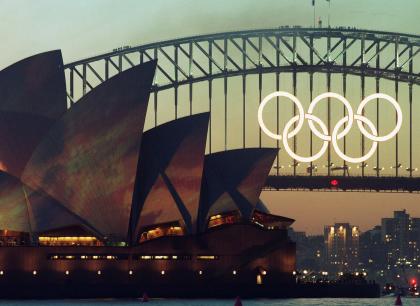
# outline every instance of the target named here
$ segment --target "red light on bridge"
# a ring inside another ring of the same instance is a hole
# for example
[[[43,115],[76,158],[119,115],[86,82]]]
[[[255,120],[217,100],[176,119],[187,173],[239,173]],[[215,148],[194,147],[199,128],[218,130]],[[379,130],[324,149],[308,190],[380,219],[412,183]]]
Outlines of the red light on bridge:
[[[339,181],[335,179],[334,179],[330,181],[330,185],[333,187],[337,187],[339,185]]]
[[[411,279],[411,284],[412,286],[416,286],[417,284],[417,280],[414,278]]]

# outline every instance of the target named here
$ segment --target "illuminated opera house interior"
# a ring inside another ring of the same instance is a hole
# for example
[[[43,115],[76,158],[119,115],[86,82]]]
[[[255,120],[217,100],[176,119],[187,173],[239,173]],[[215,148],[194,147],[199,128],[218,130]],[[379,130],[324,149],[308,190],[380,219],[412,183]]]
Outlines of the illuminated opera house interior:
[[[287,229],[294,220],[271,214],[259,198],[260,194],[277,153],[277,149],[265,148],[239,149],[209,154],[205,153],[209,113],[200,113],[165,123],[143,132],[148,102],[156,65],[154,60],[128,69],[110,78],[93,89],[75,103],[68,105],[65,74],[60,50],[34,55],[0,71],[0,136],[3,144],[0,148],[0,287],[6,284],[8,275],[14,275],[13,281],[35,276],[40,280],[46,277],[58,284],[73,276],[86,283],[99,276],[110,282],[130,282],[120,275],[129,275],[139,283],[147,279],[150,284],[180,279],[196,281],[196,277],[229,281],[250,282],[290,281],[295,265],[295,245],[287,237]]]

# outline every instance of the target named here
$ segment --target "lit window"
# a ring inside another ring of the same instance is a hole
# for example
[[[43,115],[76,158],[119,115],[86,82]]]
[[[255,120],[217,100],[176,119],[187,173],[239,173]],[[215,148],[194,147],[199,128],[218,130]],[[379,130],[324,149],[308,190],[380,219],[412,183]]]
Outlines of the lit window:
[[[79,245],[94,246],[101,245],[101,244],[100,240],[99,242],[96,237],[87,236],[83,237],[66,237],[68,236],[62,237],[41,236],[40,238],[39,236],[39,243],[42,245],[59,245],[63,246],[68,245]]]
[[[161,273],[161,275],[165,275],[165,270],[162,270]]]
[[[4,271],[2,270],[0,270],[0,275],[4,275]]]
[[[140,235],[140,242],[143,242],[147,240],[153,239],[164,236],[179,236],[184,234],[182,227],[178,226],[171,226],[164,225],[148,230],[144,232]]]
[[[37,275],[37,271],[35,270],[33,270],[32,274],[35,275]]]
[[[101,275],[101,270],[98,270],[97,273],[99,275]]]
[[[65,272],[66,275],[69,275],[69,271],[67,269]]]
[[[199,270],[199,275],[202,275],[203,273],[203,271],[201,270]]]
[[[233,270],[232,274],[235,275],[237,274],[237,271],[235,270]]]
[[[223,216],[219,214],[217,215],[212,216],[211,215],[210,220],[214,220],[222,217]]]
[[[129,275],[133,275],[133,271],[131,270],[129,270]]]
[[[239,218],[237,214],[233,213],[234,214],[230,213],[228,214],[211,216],[208,223],[208,228],[209,228],[225,224],[232,224],[237,222]]]
[[[259,285],[263,284],[262,283],[262,277],[259,273],[257,276],[256,283]]]
[[[202,260],[213,260],[218,259],[218,256],[212,255],[199,255],[198,254],[197,259]]]
[[[165,255],[157,255],[153,257],[158,260],[168,259],[169,257]]]

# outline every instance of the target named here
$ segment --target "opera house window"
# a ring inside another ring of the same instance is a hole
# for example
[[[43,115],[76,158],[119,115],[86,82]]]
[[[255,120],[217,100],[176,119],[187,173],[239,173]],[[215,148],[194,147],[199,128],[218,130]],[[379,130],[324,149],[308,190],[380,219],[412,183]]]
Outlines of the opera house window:
[[[97,238],[82,228],[80,227],[73,226],[46,232],[39,235],[38,240],[40,246],[103,246],[103,243]]]
[[[292,224],[294,220],[292,219],[280,216],[273,215],[268,213],[260,212],[255,210],[253,213],[252,218],[251,217],[252,222],[258,225],[267,229],[286,229]]]
[[[138,259],[141,260],[191,260],[191,255],[152,255],[146,254],[144,255],[138,255]]]
[[[208,225],[208,228],[219,226],[225,224],[232,224],[237,223],[240,221],[240,217],[239,212],[235,211],[227,213],[215,215],[210,217]]]
[[[1,230],[0,233],[0,246],[15,246],[26,245],[30,244],[30,242],[29,233],[21,232],[6,230]]]
[[[112,254],[114,255],[108,254],[50,254],[46,257],[51,260],[126,260],[129,258],[129,254]]]
[[[154,239],[165,236],[180,236],[184,235],[184,231],[182,227],[180,226],[178,222],[174,223],[163,224],[147,229],[144,230],[140,237],[140,242],[143,242],[149,240]]]
[[[95,237],[79,237],[73,236],[75,237],[68,236],[56,237],[52,237],[40,236],[39,239],[39,244],[42,246],[100,246],[103,244]]]
[[[219,256],[215,255],[198,255],[196,258],[199,260],[215,260],[219,259]]]

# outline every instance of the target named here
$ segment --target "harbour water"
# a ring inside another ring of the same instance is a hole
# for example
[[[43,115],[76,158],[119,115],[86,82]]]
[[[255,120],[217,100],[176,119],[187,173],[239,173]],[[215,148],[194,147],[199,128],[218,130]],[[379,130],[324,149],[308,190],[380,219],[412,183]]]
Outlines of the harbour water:
[[[395,298],[386,297],[388,298],[368,299],[345,299],[341,298],[337,299],[286,299],[266,300],[262,299],[254,300],[246,300],[242,301],[243,306],[360,306],[390,306],[394,305]],[[126,306],[145,305],[139,300],[124,300],[103,299],[99,300],[40,300],[42,301],[28,300],[23,301],[15,300],[8,300],[0,301],[0,306],[76,306],[80,305],[85,306]],[[227,306],[234,305],[234,300],[187,300],[165,299],[151,299],[146,305],[151,306]],[[411,306],[420,305],[420,299],[408,298],[403,298],[403,306]]]

